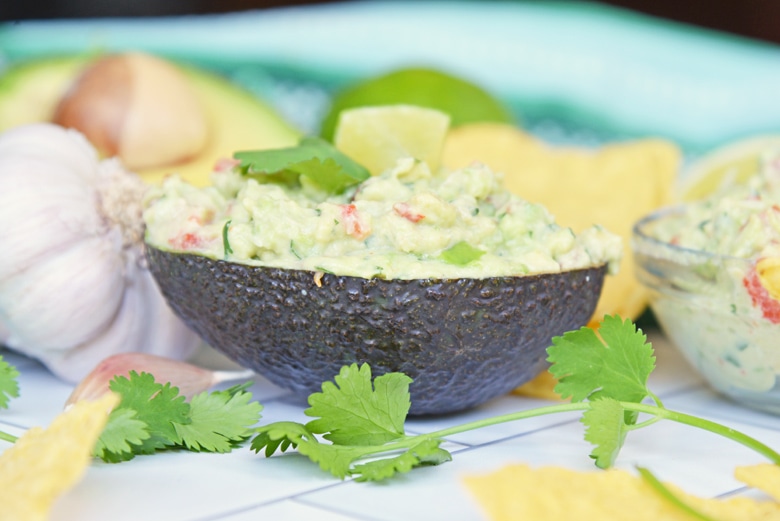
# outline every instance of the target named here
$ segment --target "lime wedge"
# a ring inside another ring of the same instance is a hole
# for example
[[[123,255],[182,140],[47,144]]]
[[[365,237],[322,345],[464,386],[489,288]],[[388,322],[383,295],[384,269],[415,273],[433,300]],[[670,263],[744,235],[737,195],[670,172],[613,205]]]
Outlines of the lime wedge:
[[[509,109],[493,96],[473,83],[440,71],[421,68],[410,68],[399,70],[355,84],[335,96],[330,109],[323,121],[321,131],[322,137],[332,141],[340,112],[353,107],[399,104],[415,105],[439,110],[449,115],[453,126],[476,121],[514,122],[515,119]]]
[[[699,200],[731,186],[744,183],[759,171],[761,164],[761,152],[772,147],[780,147],[780,135],[762,135],[741,140],[717,149],[695,160],[682,174],[679,186],[680,200],[685,201]]]
[[[427,163],[432,170],[438,168],[442,149],[449,125],[449,117],[444,113],[436,110],[410,105],[388,105],[373,107],[364,107],[345,110],[341,114],[334,138],[335,147],[375,175],[393,167],[399,158],[410,157]]]

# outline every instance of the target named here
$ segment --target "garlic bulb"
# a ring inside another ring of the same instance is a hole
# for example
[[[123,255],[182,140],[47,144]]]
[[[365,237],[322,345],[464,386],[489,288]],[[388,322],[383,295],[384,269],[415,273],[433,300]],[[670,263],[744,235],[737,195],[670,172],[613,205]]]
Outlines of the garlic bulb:
[[[146,187],[137,175],[124,171],[117,159],[99,160],[95,149],[80,133],[51,124],[43,123],[14,128],[0,135],[0,300],[0,344],[38,359],[61,378],[74,382],[84,377],[100,360],[119,352],[146,352],[178,359],[188,356],[200,341],[172,312],[159,291],[143,257],[143,230],[141,202]]]

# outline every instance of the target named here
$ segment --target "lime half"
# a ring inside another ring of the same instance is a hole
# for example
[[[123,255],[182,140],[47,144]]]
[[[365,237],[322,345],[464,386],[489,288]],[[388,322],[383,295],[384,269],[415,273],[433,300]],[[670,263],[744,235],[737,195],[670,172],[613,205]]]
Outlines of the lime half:
[[[680,181],[679,192],[681,201],[692,201],[701,199],[734,185],[743,184],[758,172],[761,166],[761,158],[762,152],[769,148],[780,147],[780,135],[762,135],[741,140],[717,149],[696,160],[684,171]]]
[[[449,115],[452,127],[468,122],[489,121],[512,123],[515,119],[509,109],[496,98],[480,87],[468,81],[440,71],[422,68],[407,68],[366,80],[349,87],[334,97],[331,107],[322,124],[321,137],[332,141],[340,113],[346,109],[355,107],[400,104],[413,105],[436,109]]]

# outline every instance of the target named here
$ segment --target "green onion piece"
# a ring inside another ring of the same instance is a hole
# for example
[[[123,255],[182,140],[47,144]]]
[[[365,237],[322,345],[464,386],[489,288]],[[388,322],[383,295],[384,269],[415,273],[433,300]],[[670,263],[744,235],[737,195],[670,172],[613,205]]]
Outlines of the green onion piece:
[[[441,253],[440,258],[448,263],[460,266],[468,264],[480,258],[486,252],[472,246],[465,241],[461,241]]]

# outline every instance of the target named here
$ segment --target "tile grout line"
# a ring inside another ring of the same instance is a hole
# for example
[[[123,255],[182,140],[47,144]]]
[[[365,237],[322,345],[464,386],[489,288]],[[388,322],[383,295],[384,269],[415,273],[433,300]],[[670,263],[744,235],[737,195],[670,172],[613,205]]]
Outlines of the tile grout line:
[[[310,500],[305,498],[308,493],[302,493],[290,498],[294,502],[313,508],[347,517],[356,521],[382,521],[378,518],[362,516],[360,517],[355,517],[355,514],[351,512],[347,512],[341,509],[327,508]]]
[[[733,496],[737,496],[739,494],[747,491],[752,488],[747,486],[742,486],[737,488],[730,491],[724,492],[713,497],[716,499],[727,499]]]
[[[4,421],[0,421],[0,427],[5,426],[23,430],[28,430],[33,427],[24,426],[14,423],[3,420]]]
[[[481,448],[490,446],[507,441],[520,438],[537,433],[557,428],[566,425],[579,422],[579,417],[574,419],[566,420],[523,432],[500,438],[496,438],[489,441],[476,444],[466,445],[451,439],[447,439],[447,441],[464,445],[466,447],[456,452],[466,452]]]
[[[698,383],[690,384],[665,393],[659,393],[658,397],[663,399],[672,398],[685,395],[706,388],[706,384],[700,382]]]
[[[314,493],[340,486],[353,481],[351,480],[344,480],[318,487],[302,492],[297,493],[282,497],[271,499],[237,509],[200,518],[194,518],[189,521],[215,521],[238,514],[248,512],[268,506],[280,503],[289,500],[297,500],[298,497],[307,494]]]

